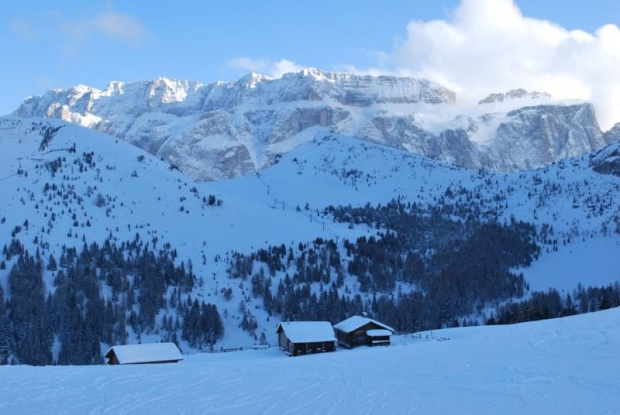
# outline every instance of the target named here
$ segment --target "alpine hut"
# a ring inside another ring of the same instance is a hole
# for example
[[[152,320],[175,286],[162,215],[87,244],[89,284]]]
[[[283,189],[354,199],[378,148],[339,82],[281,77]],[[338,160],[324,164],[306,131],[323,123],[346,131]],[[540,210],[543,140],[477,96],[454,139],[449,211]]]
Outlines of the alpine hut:
[[[107,363],[112,365],[117,364],[123,365],[128,364],[170,363],[176,363],[184,358],[175,344],[171,342],[165,343],[142,344],[128,345],[119,345],[111,347],[103,356],[107,359]]]
[[[294,356],[308,354],[324,352],[331,352],[335,351],[335,343],[336,339],[334,333],[331,323],[323,321],[296,321],[292,322],[281,322],[276,329],[278,336],[280,349],[290,356]]]
[[[339,344],[350,349],[361,345],[375,346],[376,345],[390,345],[390,336],[394,333],[394,329],[384,324],[370,318],[359,316],[353,316],[333,326],[335,331]]]

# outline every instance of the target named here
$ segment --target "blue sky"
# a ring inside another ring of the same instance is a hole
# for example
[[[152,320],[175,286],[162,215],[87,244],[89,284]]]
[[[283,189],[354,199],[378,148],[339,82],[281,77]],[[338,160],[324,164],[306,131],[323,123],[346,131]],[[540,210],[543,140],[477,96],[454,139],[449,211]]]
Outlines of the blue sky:
[[[151,79],[159,75],[175,78],[198,80],[205,83],[217,80],[233,80],[251,70],[275,74],[284,69],[311,66],[331,70],[354,70],[371,73],[424,74],[436,69],[438,79],[444,78],[458,88],[459,80],[437,69],[411,62],[419,57],[419,31],[408,32],[409,21],[427,22],[453,19],[454,12],[461,4],[461,0],[373,1],[289,1],[267,0],[256,2],[235,0],[209,1],[73,1],[24,0],[4,3],[0,21],[0,54],[4,57],[0,72],[5,80],[4,92],[0,98],[0,115],[14,110],[25,96],[40,94],[51,88],[66,88],[80,83],[102,88],[111,80],[129,81]],[[606,24],[620,22],[620,6],[616,0],[573,1],[569,0],[516,0],[515,5],[525,17],[551,21],[568,31],[578,29],[591,33]],[[472,3],[471,8],[489,8],[489,2],[512,3],[512,0],[463,0]]]

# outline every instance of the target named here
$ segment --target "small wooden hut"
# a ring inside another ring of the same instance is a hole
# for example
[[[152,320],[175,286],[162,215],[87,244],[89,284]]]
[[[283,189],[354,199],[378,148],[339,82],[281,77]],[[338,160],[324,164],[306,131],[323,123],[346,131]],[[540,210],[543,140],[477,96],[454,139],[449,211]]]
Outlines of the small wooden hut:
[[[333,326],[335,331],[339,344],[347,348],[351,348],[363,345],[371,346],[382,345],[389,345],[391,336],[394,332],[394,329],[384,324],[370,318],[359,316],[353,316]]]
[[[335,337],[333,328],[331,323],[323,321],[296,321],[292,322],[281,322],[276,329],[278,336],[280,349],[284,351],[290,356],[295,356],[307,354],[335,351]]]
[[[107,359],[107,363],[113,365],[118,364],[122,365],[127,364],[171,363],[175,363],[184,359],[177,347],[174,343],[167,343],[140,344],[128,345],[119,345],[111,347],[103,356]]]

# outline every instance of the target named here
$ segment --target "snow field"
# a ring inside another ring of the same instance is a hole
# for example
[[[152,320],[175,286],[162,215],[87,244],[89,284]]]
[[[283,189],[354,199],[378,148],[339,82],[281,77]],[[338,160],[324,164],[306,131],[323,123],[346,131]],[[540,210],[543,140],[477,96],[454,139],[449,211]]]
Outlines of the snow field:
[[[377,413],[472,414],[615,414],[620,413],[620,308],[566,318],[508,326],[487,326],[434,331],[433,335],[451,339],[446,341],[425,340],[426,333],[419,339],[395,336],[393,346],[339,351],[327,354],[288,358],[277,349],[192,355],[177,364],[123,366],[53,367],[0,366],[0,413],[7,414],[272,414],[373,414]]]
[[[611,282],[620,281],[620,241],[616,238],[606,238],[600,237],[583,241],[579,240],[565,246],[561,246],[557,252],[553,252],[543,255],[528,268],[519,270],[530,284],[530,288],[534,291],[545,291],[551,288],[571,293],[580,282],[583,286],[586,280],[588,285],[600,287],[607,285]]]

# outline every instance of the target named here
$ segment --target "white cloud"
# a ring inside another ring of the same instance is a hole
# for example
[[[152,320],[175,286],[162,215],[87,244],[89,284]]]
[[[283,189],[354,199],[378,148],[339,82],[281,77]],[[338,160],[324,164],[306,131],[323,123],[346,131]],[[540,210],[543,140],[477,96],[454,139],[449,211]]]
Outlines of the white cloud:
[[[80,44],[85,43],[88,37],[95,35],[101,35],[115,39],[135,48],[139,48],[147,35],[145,27],[137,20],[133,17],[127,14],[117,12],[113,10],[109,10],[98,14],[93,18],[74,21],[60,19],[61,34],[76,44]]]
[[[286,73],[297,72],[301,71],[304,67],[296,63],[286,59],[282,59],[278,61],[274,61],[265,58],[259,59],[244,57],[237,57],[227,62],[227,66],[238,71],[251,72],[255,72],[267,75],[273,78],[279,78]]]
[[[288,60],[284,59],[271,63],[268,69],[268,73],[271,77],[278,78],[286,73],[297,72],[301,71],[304,67],[298,64]]]
[[[411,21],[408,26],[406,39],[399,41],[390,55],[391,68],[382,72],[420,76],[434,80],[454,89],[463,101],[476,101],[491,93],[522,87],[531,90],[547,91],[557,98],[575,98],[591,100],[595,104],[599,121],[604,129],[610,128],[614,123],[620,121],[620,29],[615,25],[604,26],[593,34],[578,30],[570,31],[552,22],[524,17],[513,0],[463,0],[447,20],[423,21]],[[364,71],[371,73],[377,69],[371,68]]]
[[[262,71],[266,68],[267,64],[266,60],[252,58],[248,57],[237,57],[232,59],[227,62],[227,66],[235,70],[244,71],[254,72],[258,72]]]
[[[75,57],[87,49],[92,38],[96,36],[115,40],[134,48],[139,48],[148,36],[148,30],[136,19],[130,15],[116,11],[110,6],[107,10],[92,16],[76,20],[67,19],[60,12],[52,11],[45,13],[45,26],[37,22],[32,22],[22,19],[14,19],[8,23],[8,30],[23,41],[31,41],[50,42],[59,47],[67,55]]]
[[[23,19],[14,19],[8,22],[8,27],[9,31],[23,41],[31,41],[37,39],[37,34],[35,30],[29,22]]]
[[[132,16],[112,11],[108,11],[100,14],[90,22],[94,30],[97,30],[104,34],[124,41],[135,47],[140,46],[146,36],[147,32],[143,25]]]

